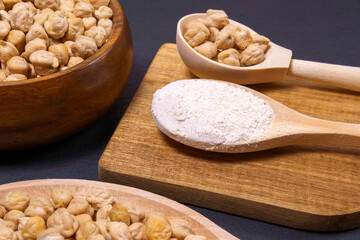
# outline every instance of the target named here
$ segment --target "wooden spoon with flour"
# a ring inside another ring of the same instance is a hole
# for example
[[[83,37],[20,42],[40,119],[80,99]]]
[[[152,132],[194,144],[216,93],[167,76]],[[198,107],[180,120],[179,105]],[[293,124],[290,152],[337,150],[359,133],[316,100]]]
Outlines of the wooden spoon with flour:
[[[355,124],[336,122],[318,119],[299,113],[264,95],[251,89],[235,84],[216,80],[198,79],[187,79],[173,82],[158,90],[154,95],[151,108],[153,119],[160,130],[171,138],[184,144],[192,147],[209,151],[231,153],[251,152],[291,145],[315,145],[333,147],[360,148],[360,124]]]

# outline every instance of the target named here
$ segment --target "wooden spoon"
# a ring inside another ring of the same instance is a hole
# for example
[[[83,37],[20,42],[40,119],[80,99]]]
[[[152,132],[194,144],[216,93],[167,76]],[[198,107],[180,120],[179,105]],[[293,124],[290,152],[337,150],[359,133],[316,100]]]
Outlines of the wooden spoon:
[[[202,140],[197,137],[190,137],[177,131],[177,128],[172,128],[176,130],[168,129],[169,124],[168,117],[174,117],[163,108],[152,107],[152,112],[153,118],[156,124],[161,131],[171,138],[186,145],[196,148],[209,151],[229,153],[240,153],[251,152],[291,145],[315,145],[328,147],[347,148],[360,148],[360,124],[353,124],[323,120],[308,116],[295,111],[267,96],[249,88],[236,84],[228,82],[222,82],[231,85],[243,89],[264,100],[271,106],[274,113],[273,119],[262,135],[255,140],[243,141],[239,143],[213,143],[206,140]],[[172,96],[168,96],[164,101],[168,101]],[[198,133],[198,136],[207,134],[205,133]],[[207,80],[205,81],[212,81],[221,82],[217,80]],[[190,109],[183,110],[189,112]],[[195,132],[192,128],[190,132]],[[162,117],[165,112],[166,116]],[[201,81],[202,79],[195,79]]]
[[[360,91],[360,68],[300,60],[292,59],[292,51],[270,42],[270,49],[267,51],[265,60],[261,63],[253,66],[245,67],[236,67],[222,64],[207,58],[197,52],[187,43],[183,37],[189,23],[194,20],[200,18],[205,18],[206,14],[191,14],[180,19],[177,25],[176,40],[179,53],[182,59],[189,69],[193,73],[200,78],[224,80],[240,84],[253,84],[279,81],[284,79],[285,75],[304,79],[325,84],[352,90]],[[230,20],[230,23],[237,26],[246,27],[240,23]],[[253,35],[257,32],[247,27]]]
[[[189,208],[179,203],[159,195],[138,189],[121,185],[95,181],[71,179],[45,179],[43,180],[36,180],[17,182],[8,184],[0,185],[0,201],[9,191],[21,191],[26,193],[31,198],[39,196],[48,198],[50,196],[52,188],[56,187],[69,189],[73,192],[73,197],[78,197],[85,198],[88,192],[93,189],[101,189],[110,192],[114,197],[115,202],[137,206],[145,212],[159,212],[168,217],[174,217],[181,218],[188,221],[191,225],[194,233],[200,235],[206,236],[208,240],[216,240],[220,239],[229,240],[236,240],[238,239],[218,226],[214,223],[200,214]]]

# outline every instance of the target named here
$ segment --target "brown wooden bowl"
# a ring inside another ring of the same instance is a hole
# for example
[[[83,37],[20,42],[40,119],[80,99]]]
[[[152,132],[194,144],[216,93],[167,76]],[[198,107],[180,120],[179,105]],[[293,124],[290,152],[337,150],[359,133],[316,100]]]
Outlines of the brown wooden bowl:
[[[121,93],[126,83],[132,66],[133,52],[132,38],[129,25],[123,9],[117,0],[110,0],[110,6],[113,11],[113,30],[108,40],[98,52],[81,63],[69,69],[47,76],[21,81],[0,83],[0,150],[13,150],[33,147],[56,141],[72,135],[88,126],[110,109]]]
[[[115,202],[137,206],[145,212],[159,212],[163,214],[167,217],[174,217],[183,219],[188,221],[191,225],[193,233],[206,236],[208,240],[238,240],[238,239],[218,226],[214,223],[200,214],[189,208],[179,203],[156,194],[127,186],[95,181],[71,179],[46,179],[42,180],[34,180],[10,183],[8,184],[0,185],[0,201],[8,192],[15,191],[25,192],[29,197],[31,199],[35,197],[49,197],[51,193],[52,188],[56,187],[69,189],[73,192],[73,197],[80,197],[85,198],[89,191],[93,189],[101,189],[110,192],[114,197]]]

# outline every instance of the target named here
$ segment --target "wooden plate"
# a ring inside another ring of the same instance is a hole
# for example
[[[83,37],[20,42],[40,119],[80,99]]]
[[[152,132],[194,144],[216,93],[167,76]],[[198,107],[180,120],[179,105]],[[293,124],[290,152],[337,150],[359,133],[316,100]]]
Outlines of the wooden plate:
[[[74,196],[85,197],[90,190],[96,188],[102,189],[110,192],[114,195],[115,201],[122,203],[130,202],[135,205],[143,209],[147,212],[160,212],[170,217],[178,217],[186,220],[190,222],[193,229],[194,233],[206,236],[208,240],[217,239],[222,239],[235,240],[236,238],[203,216],[191,209],[183,205],[162,196],[138,189],[120,185],[87,180],[65,179],[46,179],[42,180],[34,180],[10,183],[8,184],[0,185],[0,199],[8,192],[16,190],[26,192],[30,197],[39,196],[50,196],[51,189],[55,187],[65,187],[71,189]]]

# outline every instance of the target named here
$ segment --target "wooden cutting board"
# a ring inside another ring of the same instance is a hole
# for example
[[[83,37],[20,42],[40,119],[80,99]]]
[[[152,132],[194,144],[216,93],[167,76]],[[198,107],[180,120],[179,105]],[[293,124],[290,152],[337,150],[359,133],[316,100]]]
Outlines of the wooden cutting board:
[[[175,44],[165,44],[160,48],[131,103],[118,126],[99,162],[99,178],[103,181],[119,183],[154,192],[178,201],[296,228],[320,231],[335,231],[360,227],[360,150],[352,150],[310,147],[301,146],[287,147],[246,154],[227,154],[207,152],[199,150],[177,143],[160,132],[153,121],[150,110],[153,92],[174,80],[195,78],[183,63],[178,54]],[[251,87],[300,112],[323,119],[353,123],[360,123],[360,93],[310,83],[300,80],[287,78],[285,81],[258,85]]]

